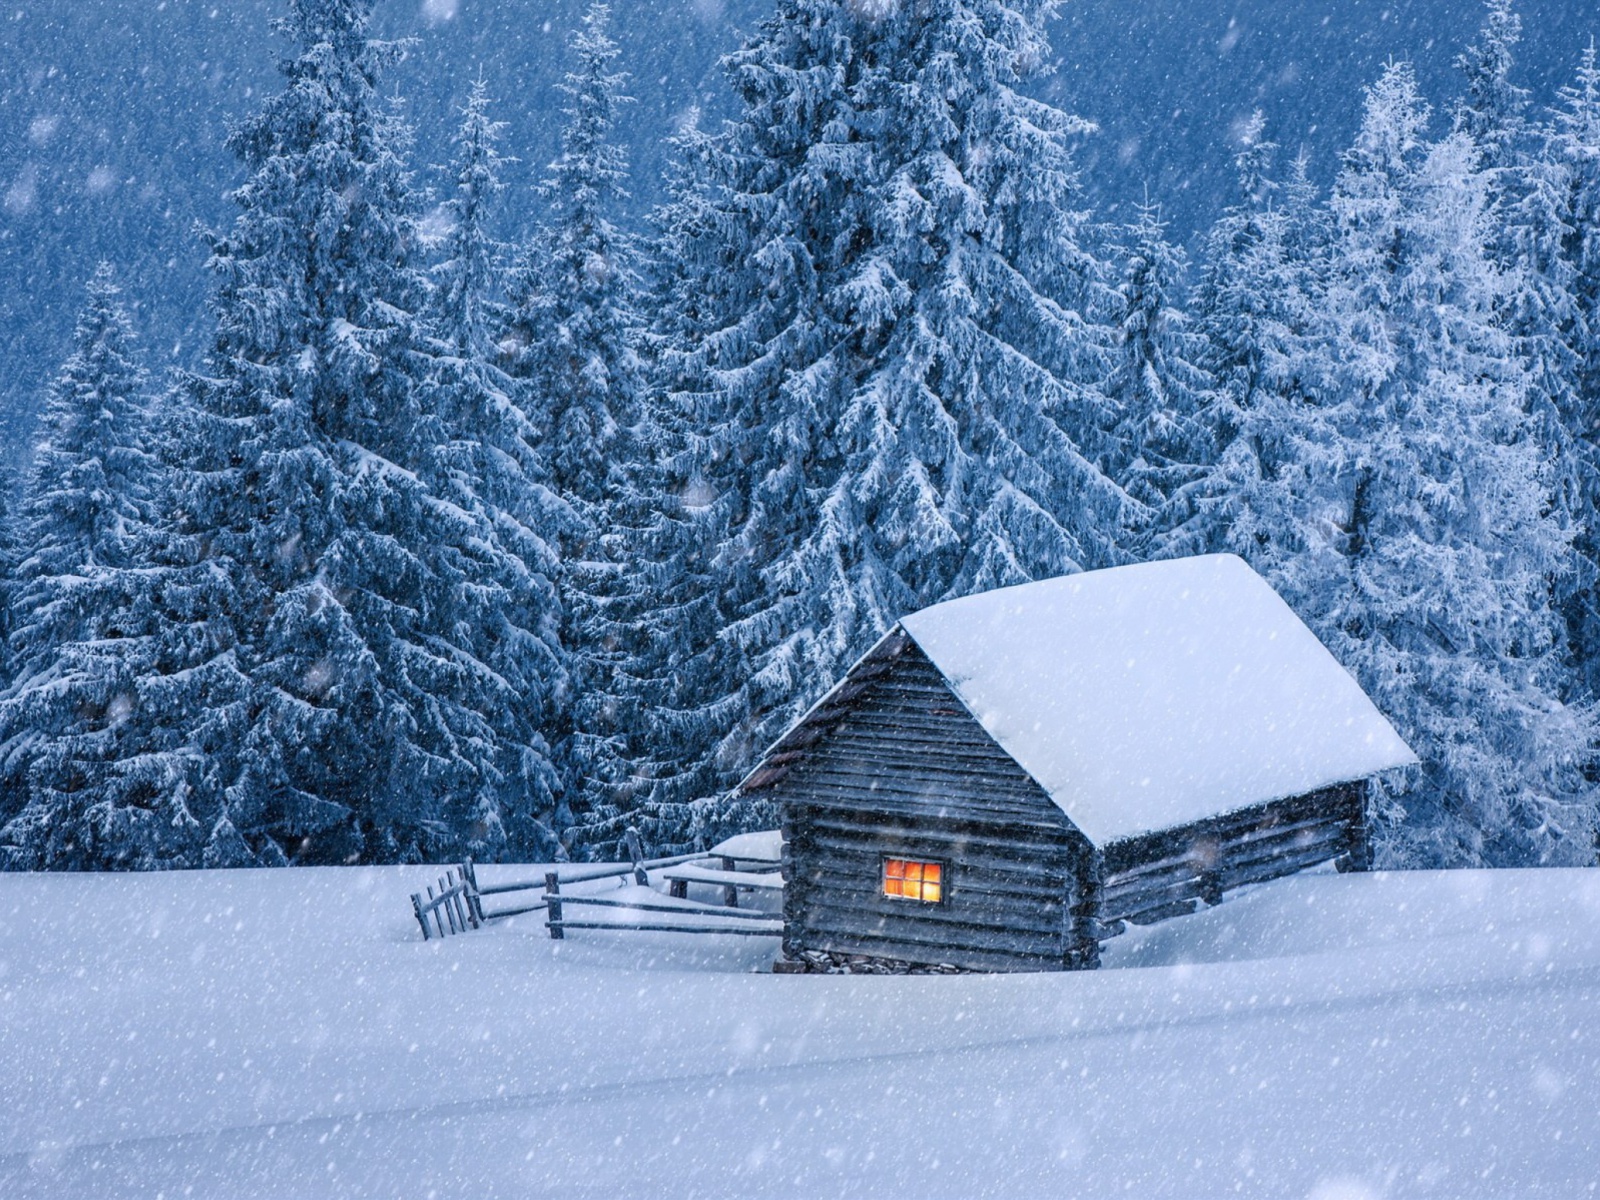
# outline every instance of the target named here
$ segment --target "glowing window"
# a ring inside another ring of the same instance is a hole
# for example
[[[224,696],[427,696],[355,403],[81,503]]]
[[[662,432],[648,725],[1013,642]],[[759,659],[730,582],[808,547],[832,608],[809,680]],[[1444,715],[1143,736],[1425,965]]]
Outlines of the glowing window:
[[[942,901],[943,863],[887,858],[883,861],[883,894],[890,898],[914,900],[926,903],[938,903]]]

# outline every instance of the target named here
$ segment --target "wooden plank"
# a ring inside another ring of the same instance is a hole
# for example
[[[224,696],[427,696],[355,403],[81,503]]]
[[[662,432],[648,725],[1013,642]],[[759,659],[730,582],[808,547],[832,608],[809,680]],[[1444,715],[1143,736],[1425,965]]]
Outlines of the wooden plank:
[[[484,914],[483,920],[492,921],[539,911],[545,911],[548,906],[546,901],[540,901],[539,903],[527,906],[492,912]]]
[[[974,947],[952,946],[939,941],[905,940],[854,932],[832,934],[804,948],[846,954],[857,954],[929,965],[949,964],[975,970],[998,971],[1046,971],[1063,969],[1065,964],[1061,953],[1031,954],[1008,950],[988,950]]]
[[[784,885],[781,878],[776,872],[755,873],[703,868],[691,863],[664,871],[663,879],[673,882],[688,882],[729,886],[759,891],[780,891]]]
[[[779,919],[776,914],[740,909],[730,911],[724,907],[707,905],[696,908],[690,908],[679,905],[656,904],[567,894],[562,897],[562,903],[566,906],[588,906],[627,909],[637,911],[671,913],[686,916],[706,916],[721,919],[764,920],[770,921]]]
[[[812,929],[821,929],[831,920],[842,924],[833,926],[880,930],[899,925],[913,926],[930,931],[937,929],[952,935],[964,933],[1015,937],[1020,940],[1042,945],[1041,952],[1061,939],[1063,904],[1046,909],[1023,910],[977,906],[931,905],[923,906],[881,897],[846,897],[830,895],[808,898],[808,915]]]
[[[1198,899],[1140,911],[1119,918],[1133,924],[1144,925],[1152,924],[1179,916],[1192,914],[1199,909],[1201,903]]]
[[[677,925],[662,923],[632,923],[586,922],[565,920],[557,927],[563,932],[568,929],[603,930],[638,932],[656,932],[745,936],[782,937],[784,930],[780,923],[768,928],[756,928],[748,925],[722,927]],[[551,937],[560,937],[556,932]]]

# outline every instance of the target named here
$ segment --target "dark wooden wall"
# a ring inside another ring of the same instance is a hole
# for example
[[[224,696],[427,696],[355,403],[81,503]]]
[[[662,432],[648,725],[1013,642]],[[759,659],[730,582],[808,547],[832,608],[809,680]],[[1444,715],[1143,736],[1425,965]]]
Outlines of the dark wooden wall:
[[[1288,875],[1333,859],[1341,870],[1364,870],[1368,867],[1367,783],[1359,781],[1255,806],[1186,826],[1113,843],[1105,848],[1101,868],[1101,918],[1108,934],[1119,931],[1121,921],[1147,923],[1197,910],[1203,903],[1218,903],[1227,890]]]
[[[1097,943],[1073,903],[1093,851],[1034,781],[981,729],[916,645],[901,637],[852,674],[853,688],[837,690],[813,715],[811,729],[776,748],[788,757],[763,781],[766,798],[779,802],[784,815],[786,951],[823,950],[989,970],[1034,970],[1093,964]],[[936,906],[885,898],[881,890],[881,860],[885,854],[946,862],[945,902]]]

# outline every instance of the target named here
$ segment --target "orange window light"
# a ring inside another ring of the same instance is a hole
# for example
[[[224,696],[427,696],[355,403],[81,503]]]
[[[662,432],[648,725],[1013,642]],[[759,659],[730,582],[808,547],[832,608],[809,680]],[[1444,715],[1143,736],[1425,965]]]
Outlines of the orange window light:
[[[941,863],[888,858],[883,860],[883,894],[889,898],[906,899],[929,903],[939,903],[942,899],[942,887],[943,867]]]

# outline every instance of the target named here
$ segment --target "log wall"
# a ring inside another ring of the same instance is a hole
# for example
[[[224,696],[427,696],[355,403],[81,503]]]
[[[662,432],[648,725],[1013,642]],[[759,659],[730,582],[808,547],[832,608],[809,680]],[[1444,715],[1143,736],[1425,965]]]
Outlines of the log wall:
[[[1218,903],[1227,890],[1288,875],[1332,859],[1342,871],[1368,868],[1367,784],[1363,780],[1322,789],[1300,796],[1259,805],[1186,826],[1113,843],[1103,850],[1101,919],[1112,933],[1124,922],[1144,924],[1197,910],[1201,905]]]
[[[868,685],[825,701],[811,736],[797,740],[782,773],[766,787],[783,812],[786,952],[825,951],[987,970],[1035,970],[1094,965],[1098,943],[1073,910],[1093,850],[1037,785],[973,719],[918,648],[904,639],[851,676],[869,675]],[[884,856],[943,862],[945,901],[933,905],[884,897],[880,881]]]

